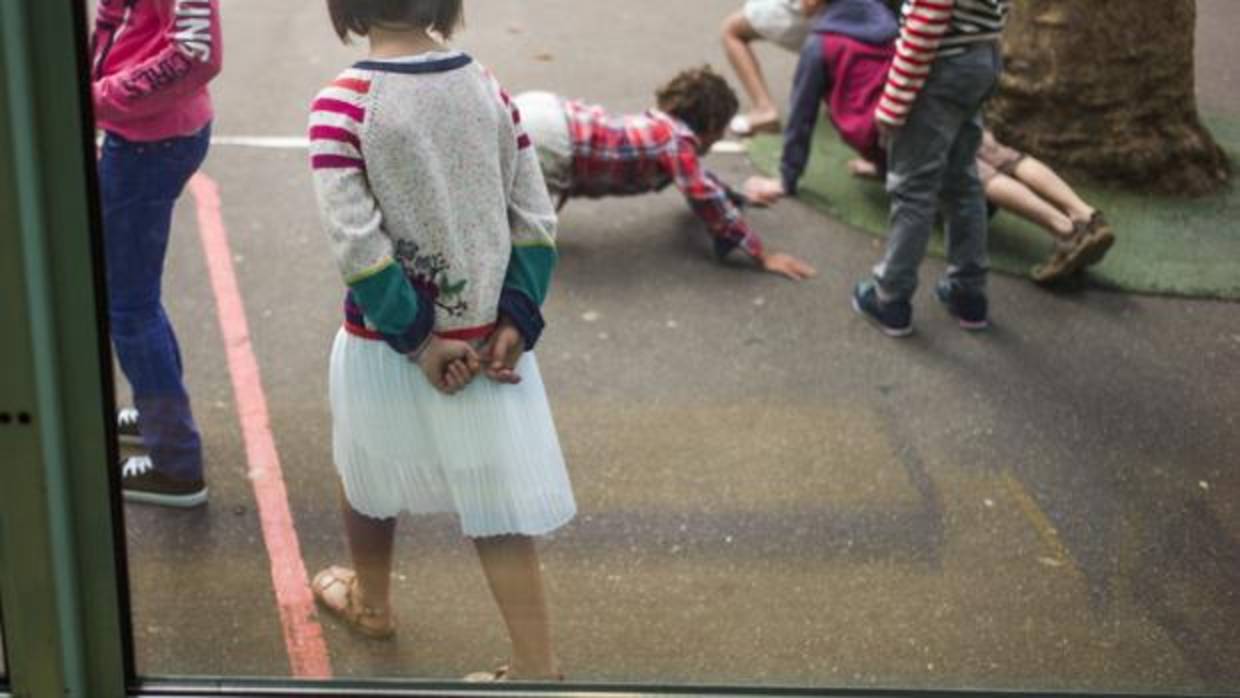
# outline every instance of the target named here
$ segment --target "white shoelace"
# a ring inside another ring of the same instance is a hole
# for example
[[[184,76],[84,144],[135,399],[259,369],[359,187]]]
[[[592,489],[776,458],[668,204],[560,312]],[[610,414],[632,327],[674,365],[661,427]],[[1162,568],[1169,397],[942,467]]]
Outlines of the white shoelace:
[[[152,460],[147,456],[131,456],[122,467],[122,477],[135,477],[140,476],[154,469]]]
[[[118,424],[122,426],[129,426],[137,423],[139,419],[139,413],[137,409],[132,407],[120,409],[117,415]]]

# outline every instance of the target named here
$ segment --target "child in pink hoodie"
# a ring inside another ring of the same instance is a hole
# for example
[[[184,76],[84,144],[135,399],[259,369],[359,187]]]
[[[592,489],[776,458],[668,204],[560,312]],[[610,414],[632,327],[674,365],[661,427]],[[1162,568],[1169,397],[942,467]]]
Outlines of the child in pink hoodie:
[[[131,385],[135,406],[117,415],[120,439],[143,444],[148,454],[130,457],[121,463],[125,499],[186,508],[206,503],[207,491],[203,475],[201,442],[183,381],[179,346],[161,302],[161,281],[174,205],[185,185],[207,155],[213,111],[206,84],[220,72],[222,57],[218,0],[99,0],[92,44],[93,103],[98,127],[106,132],[98,164],[106,258],[111,333],[119,363]]]

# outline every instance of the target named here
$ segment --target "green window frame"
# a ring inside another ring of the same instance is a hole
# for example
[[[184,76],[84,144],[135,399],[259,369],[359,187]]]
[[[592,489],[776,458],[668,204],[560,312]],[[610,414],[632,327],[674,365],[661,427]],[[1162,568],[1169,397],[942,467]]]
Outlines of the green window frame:
[[[122,617],[123,568],[118,566],[117,505],[110,497],[109,468],[98,467],[110,457],[103,406],[111,401],[102,378],[110,356],[101,340],[97,270],[92,227],[91,146],[78,76],[85,57],[75,38],[84,28],[84,9],[71,2],[0,2],[0,104],[0,228],[0,319],[7,340],[0,343],[0,527],[0,578],[10,687],[13,695],[122,695],[125,689],[124,638],[129,636]]]

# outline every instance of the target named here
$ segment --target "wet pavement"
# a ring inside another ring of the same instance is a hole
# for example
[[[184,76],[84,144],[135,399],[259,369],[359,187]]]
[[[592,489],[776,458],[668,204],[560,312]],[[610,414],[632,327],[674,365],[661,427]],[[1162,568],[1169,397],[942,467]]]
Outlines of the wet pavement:
[[[571,202],[561,218],[561,259],[538,352],[581,513],[543,545],[561,659],[574,680],[667,683],[1182,691],[1240,691],[1240,435],[1239,431],[1240,309],[1235,304],[1128,296],[1087,289],[1075,295],[1049,295],[1021,279],[997,276],[992,283],[993,332],[965,335],[923,291],[915,301],[916,336],[902,343],[885,339],[851,313],[847,292],[879,254],[877,243],[793,201],[751,216],[770,246],[803,255],[822,272],[802,285],[712,261],[707,240],[674,191],[639,199]],[[289,665],[253,490],[229,370],[191,198],[179,208],[165,287],[208,451],[211,504],[193,513],[126,506],[137,667],[145,675],[285,676]],[[304,151],[216,145],[204,170],[217,184],[296,530],[308,570],[346,560],[330,453],[325,359],[339,319],[341,286],[319,229]],[[681,67],[723,61],[715,29],[734,4],[726,0],[668,3],[640,0],[587,10],[568,0],[473,2],[459,43],[492,68],[511,90],[548,89],[630,111],[648,107],[655,87]],[[401,631],[393,643],[360,640],[321,618],[337,676],[454,677],[504,660],[505,636],[473,554],[450,516],[401,521],[394,590]],[[226,0],[227,70],[215,88],[220,136],[300,136],[311,96],[361,51],[338,46],[319,2]],[[1240,2],[1202,1],[1201,91],[1203,108],[1239,116],[1229,32],[1240,18]],[[753,171],[740,155],[713,155],[710,164],[736,184]],[[775,86],[790,80],[793,56],[760,47]],[[943,267],[933,259],[923,269],[923,290]]]

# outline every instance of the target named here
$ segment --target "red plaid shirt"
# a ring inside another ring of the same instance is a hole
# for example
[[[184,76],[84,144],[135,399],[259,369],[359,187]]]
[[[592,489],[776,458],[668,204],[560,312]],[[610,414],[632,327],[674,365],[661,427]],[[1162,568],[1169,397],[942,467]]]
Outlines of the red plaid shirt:
[[[736,202],[744,200],[701,166],[698,151],[701,141],[682,121],[657,110],[638,115],[611,116],[599,107],[566,100],[564,104],[573,148],[573,181],[569,196],[599,197],[637,194],[660,190],[672,182],[682,192],[695,214],[704,222],[716,241],[716,252],[721,256],[737,246],[759,260],[764,255],[761,238],[746,223]]]

